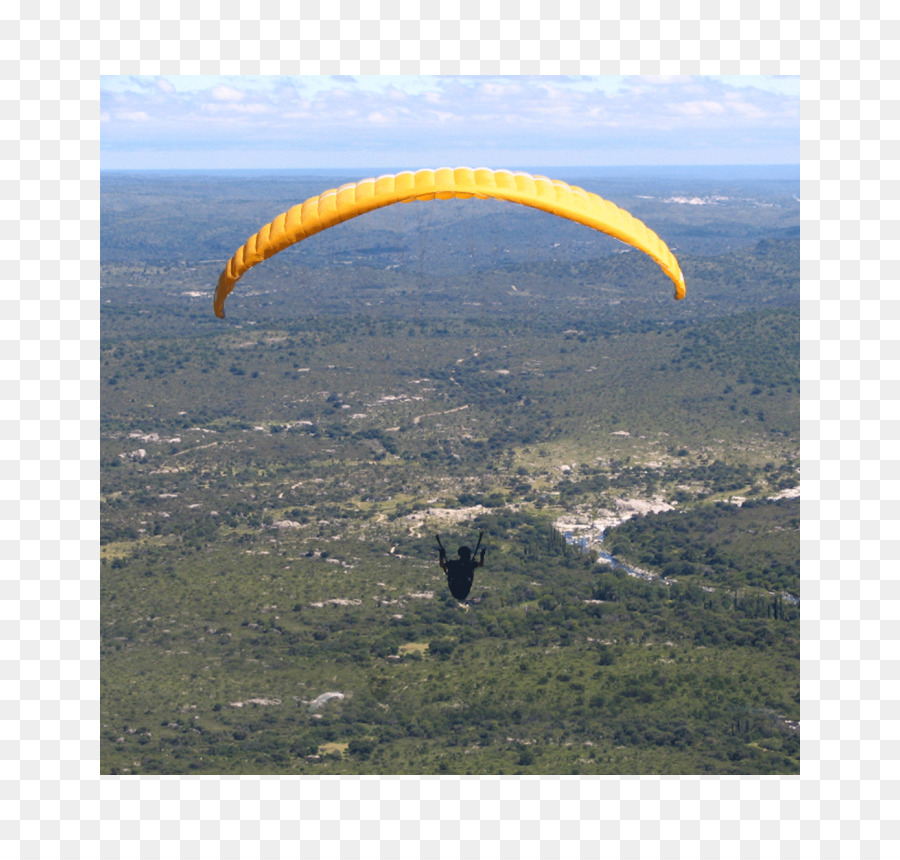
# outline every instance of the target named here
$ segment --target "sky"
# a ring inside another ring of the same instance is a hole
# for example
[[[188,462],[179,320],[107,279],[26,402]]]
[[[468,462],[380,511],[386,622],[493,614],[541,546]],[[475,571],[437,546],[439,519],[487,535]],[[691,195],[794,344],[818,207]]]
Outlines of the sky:
[[[101,78],[101,170],[192,169],[246,169],[417,168],[447,166],[506,168],[589,166],[799,165],[799,78],[774,76],[641,77],[585,76],[431,76],[159,77],[105,76]]]

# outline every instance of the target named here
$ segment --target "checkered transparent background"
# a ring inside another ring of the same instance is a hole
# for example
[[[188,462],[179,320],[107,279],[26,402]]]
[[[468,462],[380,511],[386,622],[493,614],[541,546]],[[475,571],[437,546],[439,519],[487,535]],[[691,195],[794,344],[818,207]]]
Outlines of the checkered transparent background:
[[[890,242],[896,243],[897,19],[887,2],[848,3],[580,0],[453,0],[378,0],[61,2],[9,0],[2,5],[3,171],[2,261],[7,289],[0,299],[0,370],[5,414],[0,416],[3,594],[0,850],[5,858],[499,857],[759,858],[900,856],[898,753],[898,534],[898,301],[892,297]],[[99,661],[99,74],[800,74],[802,78],[802,559],[803,563],[802,776],[794,778],[394,778],[331,779],[98,777]]]

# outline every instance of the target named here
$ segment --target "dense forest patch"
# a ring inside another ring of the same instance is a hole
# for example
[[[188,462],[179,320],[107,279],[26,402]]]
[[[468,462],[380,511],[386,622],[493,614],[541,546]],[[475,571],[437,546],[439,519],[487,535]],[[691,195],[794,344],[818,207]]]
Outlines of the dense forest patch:
[[[720,502],[684,511],[663,512],[628,521],[612,531],[604,542],[612,553],[659,570],[664,577],[689,582],[715,582],[721,587],[757,586],[770,591],[787,591],[796,596],[799,592],[799,540],[800,512],[799,497],[765,501],[746,500],[741,506]]]

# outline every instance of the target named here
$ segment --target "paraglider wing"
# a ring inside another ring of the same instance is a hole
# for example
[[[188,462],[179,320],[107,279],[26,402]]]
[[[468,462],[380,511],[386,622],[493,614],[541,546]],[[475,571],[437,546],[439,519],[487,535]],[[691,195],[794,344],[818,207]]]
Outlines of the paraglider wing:
[[[591,192],[564,182],[522,172],[464,168],[410,171],[363,180],[323,192],[292,208],[264,226],[241,247],[228,262],[219,279],[214,300],[214,311],[219,318],[224,317],[224,302],[242,275],[252,267],[291,245],[330,227],[365,213],[394,203],[456,198],[494,198],[530,206],[588,226],[610,235],[646,253],[655,260],[675,284],[675,299],[685,296],[684,278],[677,260],[659,236],[625,210]]]

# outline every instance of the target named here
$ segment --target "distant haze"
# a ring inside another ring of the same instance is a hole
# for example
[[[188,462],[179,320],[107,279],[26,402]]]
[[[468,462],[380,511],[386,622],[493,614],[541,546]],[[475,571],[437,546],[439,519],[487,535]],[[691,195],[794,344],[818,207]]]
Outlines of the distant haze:
[[[753,180],[783,180],[800,182],[800,164],[663,165],[599,166],[585,165],[553,166],[539,165],[502,165],[510,170],[522,170],[534,174],[550,175],[555,178],[571,181],[592,179],[641,180],[659,179],[723,181],[727,182]],[[321,177],[326,180],[338,178],[356,181],[364,178],[411,169],[407,166],[398,165],[381,167],[310,168],[304,169],[275,168],[265,169],[235,169],[163,168],[146,170],[105,168],[106,173],[123,173],[146,172],[162,177],[167,174],[205,176],[228,175],[234,177],[263,177],[292,176]],[[470,165],[455,164],[451,165],[435,165],[457,167]]]

